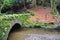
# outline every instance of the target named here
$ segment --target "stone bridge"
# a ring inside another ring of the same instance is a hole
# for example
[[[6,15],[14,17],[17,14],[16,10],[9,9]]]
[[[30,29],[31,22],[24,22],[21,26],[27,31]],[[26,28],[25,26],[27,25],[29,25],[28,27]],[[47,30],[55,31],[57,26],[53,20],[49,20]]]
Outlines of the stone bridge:
[[[4,40],[7,40],[10,33],[12,31],[16,29],[20,29],[22,25],[23,24],[19,21],[17,20],[13,20],[11,21],[9,26],[11,26],[7,29],[9,29],[4,38]]]

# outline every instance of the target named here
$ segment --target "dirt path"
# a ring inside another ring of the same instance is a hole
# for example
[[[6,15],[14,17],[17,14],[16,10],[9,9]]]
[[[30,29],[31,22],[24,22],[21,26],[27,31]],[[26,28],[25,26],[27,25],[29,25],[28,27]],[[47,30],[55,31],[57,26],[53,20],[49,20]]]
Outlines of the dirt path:
[[[40,6],[35,8],[34,8],[30,10],[30,11],[34,13],[34,16],[31,16],[28,20],[28,21],[35,22],[37,17],[38,21],[39,19],[39,22],[46,22],[44,23],[51,22],[56,22],[56,21],[55,17],[51,16],[50,13],[51,10],[50,7],[46,7],[46,8]]]

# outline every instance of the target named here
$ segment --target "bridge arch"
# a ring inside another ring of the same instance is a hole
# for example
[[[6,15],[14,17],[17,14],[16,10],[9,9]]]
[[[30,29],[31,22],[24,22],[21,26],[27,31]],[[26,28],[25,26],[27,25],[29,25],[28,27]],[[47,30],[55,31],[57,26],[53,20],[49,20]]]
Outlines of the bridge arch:
[[[8,32],[6,32],[6,34],[4,38],[4,40],[8,40],[9,34],[14,31],[17,30],[21,29],[22,27],[22,25],[20,21],[16,20],[12,20],[10,23],[8,30]]]

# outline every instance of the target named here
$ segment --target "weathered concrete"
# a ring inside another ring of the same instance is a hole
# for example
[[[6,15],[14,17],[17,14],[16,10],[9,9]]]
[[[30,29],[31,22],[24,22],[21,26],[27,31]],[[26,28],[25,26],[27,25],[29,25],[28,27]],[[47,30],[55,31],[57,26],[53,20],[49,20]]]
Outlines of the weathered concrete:
[[[9,29],[7,33],[6,31],[6,34],[4,38],[4,40],[7,40],[9,34],[11,30],[14,26],[16,23],[20,25],[21,27],[22,23],[20,21],[16,20],[13,20],[11,21],[9,26],[11,26],[7,29]]]

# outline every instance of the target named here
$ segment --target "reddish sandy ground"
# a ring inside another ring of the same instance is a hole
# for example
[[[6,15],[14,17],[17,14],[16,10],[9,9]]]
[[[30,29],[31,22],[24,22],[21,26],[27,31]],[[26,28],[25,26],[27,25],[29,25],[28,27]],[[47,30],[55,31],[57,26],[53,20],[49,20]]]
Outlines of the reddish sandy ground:
[[[28,21],[35,22],[37,18],[39,21],[40,22],[44,22],[45,23],[52,22],[56,22],[56,18],[51,15],[50,16],[50,11],[51,11],[50,7],[46,7],[46,8],[40,6],[35,8],[34,8],[28,11],[30,11],[34,13],[34,16],[31,16],[28,20]]]

